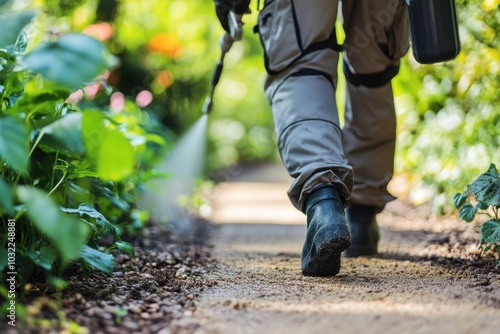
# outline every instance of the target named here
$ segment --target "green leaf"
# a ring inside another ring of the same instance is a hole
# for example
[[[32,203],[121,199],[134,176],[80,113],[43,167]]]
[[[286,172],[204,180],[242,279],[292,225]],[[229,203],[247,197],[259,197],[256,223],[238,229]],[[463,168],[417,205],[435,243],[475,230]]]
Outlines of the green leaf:
[[[500,205],[500,176],[494,164],[491,164],[488,171],[480,176],[474,181],[472,183],[469,188],[474,195],[478,201],[482,202],[489,206],[496,206]]]
[[[34,222],[36,227],[55,243],[62,256],[65,261],[78,258],[80,254],[80,247],[86,243],[90,229],[84,222],[74,217],[63,214],[59,208],[43,191],[33,188],[19,186],[17,192],[19,197],[22,202],[26,204],[28,216]]]
[[[78,209],[65,208],[61,208],[62,211],[66,213],[78,214],[81,216],[86,216],[92,218],[96,221],[97,225],[101,227],[102,230],[106,232],[110,232],[114,235],[120,235],[121,233],[118,228],[117,228],[111,223],[98,211],[90,205],[84,203],[79,205]]]
[[[2,176],[0,176],[0,208],[4,209],[8,212],[12,212],[14,208],[12,195],[11,190],[9,186],[6,182]]]
[[[26,50],[28,42],[28,34],[24,31],[20,33],[16,41],[14,48],[14,52],[18,54],[23,54]]]
[[[133,173],[136,160],[136,156],[134,148],[130,142],[120,130],[112,130],[104,134],[103,140],[98,150],[97,160],[96,162],[98,174],[105,180],[119,181]]]
[[[52,245],[41,248],[40,250],[34,250],[29,252],[28,255],[34,262],[36,264],[44,269],[48,271],[52,270],[52,265],[54,261],[57,257],[57,249]]]
[[[87,35],[81,34],[69,34],[63,36],[56,42],[42,44],[35,50],[24,57],[24,63],[26,67],[50,80],[60,83],[69,87],[78,87],[91,80],[113,65],[113,59],[106,51],[103,45],[96,39]]]
[[[81,247],[81,258],[94,268],[108,274],[112,274],[115,264],[113,255],[108,253],[102,252],[98,250],[92,248],[86,245]]]
[[[0,17],[0,22],[2,22],[2,32],[0,35],[0,48],[4,48],[15,43],[19,35],[26,25],[30,23],[34,16],[35,16],[33,12],[21,12],[21,13],[2,15]]]
[[[126,211],[130,209],[130,205],[124,200],[120,198],[118,194],[107,188],[103,185],[101,180],[97,179],[91,179],[91,185],[92,193],[100,197],[104,198],[108,200],[116,207],[123,211]]]
[[[462,193],[456,193],[453,197],[453,201],[456,208],[458,208],[464,204],[468,197],[468,193],[466,192]]]
[[[57,149],[66,150],[78,154],[83,154],[85,151],[82,135],[82,114],[77,112],[73,113],[70,113],[50,124],[42,129],[45,135],[42,141],[42,143],[51,147],[51,149]]]
[[[87,160],[73,160],[70,165],[70,169],[68,177],[70,179],[74,179],[88,177],[98,177],[98,175],[96,171],[95,170],[95,166],[92,164]]]
[[[86,151],[89,157],[93,162],[97,162],[98,152],[99,148],[104,139],[104,135],[110,131],[105,125],[105,119],[103,115],[98,111],[91,110],[83,112],[82,127],[82,133]]]
[[[476,206],[479,210],[484,210],[488,209],[488,205],[487,204],[482,202],[478,202]]]
[[[467,222],[472,222],[477,212],[477,208],[470,204],[471,203],[466,203],[460,208],[459,213],[460,218],[466,221]]]
[[[70,89],[53,82],[47,81],[34,80],[29,82],[25,86],[25,93],[22,98],[22,100],[26,99],[26,105],[39,104],[43,102],[58,102],[67,98],[71,93]]]
[[[8,76],[5,81],[4,92],[6,96],[8,96],[20,93],[24,90],[24,86],[21,81],[20,79],[24,74],[21,72],[13,72],[8,75]]]
[[[484,240],[489,243],[492,244],[500,243],[500,220],[494,219],[490,219],[483,224],[481,228],[481,233]]]
[[[11,117],[0,118],[0,157],[18,172],[22,173],[26,172],[27,168],[28,151],[26,143],[27,139],[26,129],[24,125]]]
[[[127,242],[123,241],[117,241],[114,243],[114,247],[115,247],[118,249],[123,251],[132,257],[135,257],[135,250],[134,246]]]

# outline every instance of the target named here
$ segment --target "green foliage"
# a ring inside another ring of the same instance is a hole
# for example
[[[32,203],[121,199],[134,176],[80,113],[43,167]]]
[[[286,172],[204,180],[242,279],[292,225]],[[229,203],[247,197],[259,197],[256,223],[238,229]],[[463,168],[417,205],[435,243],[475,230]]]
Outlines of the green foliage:
[[[454,201],[455,205],[459,210],[460,218],[468,222],[472,222],[478,213],[486,214],[490,219],[484,222],[481,227],[482,238],[481,243],[485,250],[491,249],[495,248],[500,256],[500,222],[499,218],[500,208],[500,175],[495,165],[491,164],[487,172],[481,175],[470,184],[465,192],[454,194]],[[469,194],[472,194],[476,202],[474,206],[469,200]]]
[[[134,257],[134,247],[121,239],[123,230],[131,231],[142,227],[147,215],[137,210],[135,205],[139,197],[139,188],[154,155],[151,150],[163,144],[162,138],[146,130],[148,119],[138,105],[126,101],[123,110],[115,111],[107,104],[93,103],[84,98],[75,102],[72,93],[75,88],[99,84],[102,89],[102,99],[110,99],[105,94],[109,87],[98,76],[113,65],[113,60],[103,44],[91,37],[80,34],[62,34],[56,39],[28,47],[29,41],[23,29],[32,19],[34,14],[21,13],[2,14],[8,24],[2,26],[3,31],[0,44],[0,253],[5,254],[8,242],[7,223],[9,219],[15,221],[16,235],[16,269],[20,289],[31,279],[46,278],[47,283],[59,288],[64,285],[58,277],[69,262],[79,261],[87,274],[96,269],[110,274],[114,267],[114,252],[123,252]],[[7,256],[1,256],[0,269],[5,270]]]
[[[107,52],[102,44],[94,38],[80,34],[67,34],[58,39],[57,41],[43,44],[25,56],[23,62],[28,69],[41,74],[48,79],[70,87],[78,87],[94,78],[113,65],[112,57]]]
[[[2,22],[2,26],[3,32],[0,36],[0,48],[4,48],[8,46],[14,45],[17,40],[19,35],[26,25],[30,23],[34,16],[34,13],[28,11],[19,13],[7,15],[0,15],[0,22]]]
[[[457,12],[459,16],[460,37],[462,50],[459,56],[454,60],[433,65],[419,65],[410,57],[405,58],[401,72],[394,80],[395,92],[399,115],[398,124],[399,129],[396,171],[407,175],[412,182],[425,184],[434,190],[434,195],[441,193],[453,193],[460,190],[463,179],[471,179],[486,169],[491,161],[500,154],[500,116],[498,100],[500,88],[500,12],[496,1],[479,1],[457,0]]]
[[[0,119],[0,157],[14,169],[21,173],[25,173],[27,169],[28,156],[26,134],[26,129],[23,123],[20,122],[12,117],[6,116],[1,118]]]

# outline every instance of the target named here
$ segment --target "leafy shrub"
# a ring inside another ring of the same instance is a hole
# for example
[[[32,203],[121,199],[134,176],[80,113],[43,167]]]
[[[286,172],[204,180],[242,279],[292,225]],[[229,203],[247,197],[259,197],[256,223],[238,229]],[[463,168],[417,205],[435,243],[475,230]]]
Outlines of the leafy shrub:
[[[459,16],[460,35],[462,50],[459,56],[453,61],[431,65],[419,65],[410,57],[406,58],[401,72],[394,81],[399,115],[399,127],[397,163],[398,172],[409,176],[413,183],[422,182],[432,189],[433,196],[442,193],[451,194],[462,189],[462,179],[471,179],[487,168],[491,161],[500,154],[500,118],[498,94],[500,87],[500,12],[498,8],[498,1],[479,1],[457,0],[457,12]]]
[[[152,175],[147,169],[150,157],[151,145],[162,145],[162,138],[145,130],[148,116],[134,104],[129,102],[119,111],[83,103],[78,106],[68,99],[73,91],[90,84],[104,83],[102,78],[93,79],[113,65],[113,58],[99,41],[84,34],[67,34],[49,42],[39,44],[26,54],[28,39],[23,29],[35,15],[29,12],[3,14],[0,6],[1,21],[5,23],[0,40],[0,250],[0,273],[7,267],[7,244],[16,241],[16,269],[19,283],[45,276],[53,283],[61,282],[57,277],[70,261],[80,261],[87,275],[94,268],[110,274],[114,267],[113,251],[124,251],[133,256],[134,247],[121,239],[122,231],[141,227],[148,215],[135,209],[141,182]],[[15,221],[16,238],[8,235],[8,220]]]
[[[455,207],[459,208],[460,217],[467,222],[472,222],[478,213],[487,215],[490,219],[481,224],[481,233],[482,235],[481,244],[484,248],[484,252],[490,249],[495,249],[500,257],[500,218],[499,214],[500,208],[500,175],[495,165],[491,164],[487,172],[483,174],[476,179],[468,186],[466,191],[462,193],[456,193],[453,198]],[[472,204],[470,201],[470,193],[474,196],[476,203]]]

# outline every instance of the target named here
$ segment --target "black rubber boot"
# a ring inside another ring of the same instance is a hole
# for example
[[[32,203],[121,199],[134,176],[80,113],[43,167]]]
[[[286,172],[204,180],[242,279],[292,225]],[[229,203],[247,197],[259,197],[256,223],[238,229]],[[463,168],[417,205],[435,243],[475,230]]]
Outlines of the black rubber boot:
[[[377,213],[377,209],[376,207],[357,204],[354,204],[346,209],[346,218],[351,232],[352,242],[351,246],[343,253],[344,256],[349,257],[368,256],[377,254],[377,249],[379,238],[379,229],[375,217]]]
[[[332,187],[324,187],[312,192],[309,196],[306,207],[307,221],[307,234],[302,254],[302,271],[305,276],[334,276],[340,271],[341,253],[350,246],[351,240],[348,226],[346,222],[344,211],[339,190]]]

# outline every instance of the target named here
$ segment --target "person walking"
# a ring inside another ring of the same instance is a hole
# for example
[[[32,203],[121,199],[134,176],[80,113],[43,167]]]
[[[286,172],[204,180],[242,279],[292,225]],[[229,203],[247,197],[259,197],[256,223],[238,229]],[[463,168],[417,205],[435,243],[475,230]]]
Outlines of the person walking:
[[[341,255],[353,257],[376,254],[379,237],[376,216],[393,197],[386,188],[393,175],[396,134],[396,118],[391,80],[398,72],[400,60],[409,49],[409,24],[405,0],[341,0],[274,0],[266,0],[259,14],[256,28],[264,49],[264,62],[267,73],[265,91],[271,106],[281,159],[288,172],[294,179],[288,192],[291,203],[307,215],[307,232],[302,254],[302,274],[309,276],[333,276],[340,271]],[[335,91],[337,84],[337,70],[340,54],[343,55],[343,71],[347,82],[344,127],[340,127]],[[215,0],[217,16],[227,31],[229,10],[241,14],[248,11],[250,0]],[[338,44],[335,24],[340,10],[346,38],[342,45]]]

